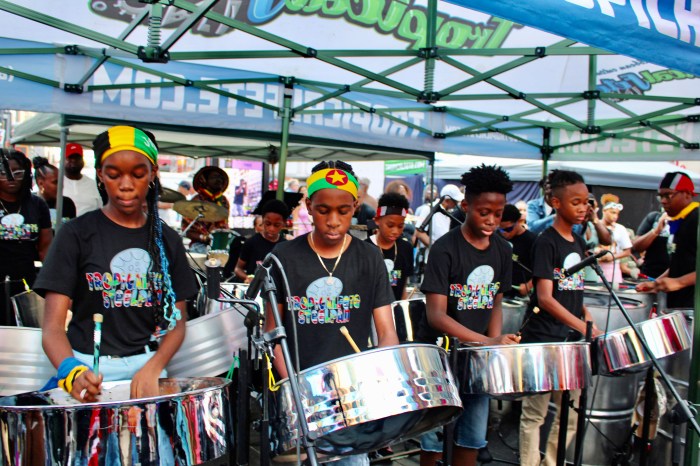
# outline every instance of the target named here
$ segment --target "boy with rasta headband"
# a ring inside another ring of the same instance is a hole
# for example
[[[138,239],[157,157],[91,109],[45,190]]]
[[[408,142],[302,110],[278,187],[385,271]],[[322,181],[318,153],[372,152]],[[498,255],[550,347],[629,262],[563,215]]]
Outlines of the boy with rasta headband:
[[[457,337],[461,342],[493,345],[518,343],[519,338],[512,334],[501,335],[502,323],[502,296],[511,287],[512,269],[512,248],[502,237],[496,235],[506,203],[506,194],[512,190],[512,184],[506,172],[500,167],[481,165],[464,174],[461,181],[465,188],[465,196],[460,205],[467,217],[460,228],[452,229],[433,244],[421,289],[426,295],[427,316],[430,327],[451,337]],[[476,464],[478,449],[485,447],[490,397],[481,395],[463,395],[464,412],[456,422],[454,434],[455,451],[453,464],[469,466]],[[438,439],[436,430],[421,437],[421,466],[433,466],[441,457],[442,441]]]
[[[294,345],[294,333],[291,328],[296,326],[299,359],[298,366],[301,370],[351,354],[353,350],[339,329],[344,325],[355,341],[361,344],[368,341],[372,319],[374,319],[380,346],[397,345],[398,339],[393,324],[390,305],[393,299],[385,266],[378,248],[347,234],[357,205],[358,183],[350,165],[337,161],[321,163],[314,167],[311,176],[307,179],[308,195],[305,205],[313,219],[314,229],[309,233],[277,245],[273,251],[282,264],[289,280],[291,296],[282,296],[283,283],[277,270],[275,280],[278,286],[279,312],[287,332],[291,349]],[[333,465],[370,465],[366,454],[345,457]],[[281,377],[288,377],[279,345],[275,349],[274,367]],[[274,318],[269,314],[266,323],[267,330],[274,328]]]
[[[129,126],[116,126],[97,136],[93,144],[100,191],[106,194],[107,202],[101,209],[91,211],[69,222],[60,229],[48,254],[34,288],[46,296],[42,338],[43,347],[49,359],[58,369],[58,375],[44,389],[61,387],[79,401],[94,402],[101,391],[101,381],[131,380],[131,398],[159,395],[158,378],[165,375],[164,369],[185,337],[185,301],[197,293],[193,277],[189,270],[182,242],[178,235],[159,219],[157,204],[159,187],[156,145],[146,132]],[[93,354],[93,316],[96,312],[104,315],[99,376],[92,372]],[[70,306],[73,316],[66,334],[65,321]]]
[[[551,203],[556,212],[553,224],[542,232],[533,245],[533,278],[535,291],[525,317],[527,324],[522,333],[522,343],[563,342],[567,340],[578,340],[586,330],[586,321],[593,321],[583,302],[584,290],[584,270],[579,271],[571,276],[565,276],[562,271],[575,265],[584,258],[585,240],[573,232],[573,227],[586,219],[589,210],[588,199],[588,190],[581,175],[575,172],[554,169],[548,176],[548,183],[551,187]],[[540,466],[540,428],[545,419],[550,398],[554,400],[557,410],[548,438],[544,466],[554,466],[556,462],[562,391],[558,391],[523,397],[520,430],[520,453],[522,466]],[[567,446],[575,437],[577,417],[576,412],[571,410],[568,417],[567,434]],[[571,390],[571,400],[579,400],[580,390]],[[600,332],[594,325],[593,336],[599,336]],[[537,305],[543,312],[532,313]]]

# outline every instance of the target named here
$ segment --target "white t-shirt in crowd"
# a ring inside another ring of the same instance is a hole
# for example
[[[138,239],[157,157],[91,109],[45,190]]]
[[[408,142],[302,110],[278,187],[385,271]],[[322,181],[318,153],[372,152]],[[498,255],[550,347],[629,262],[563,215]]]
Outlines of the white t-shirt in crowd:
[[[72,199],[75,204],[77,216],[81,216],[84,213],[98,209],[103,206],[102,200],[97,189],[95,180],[84,175],[78,180],[74,180],[64,177],[63,195]]]

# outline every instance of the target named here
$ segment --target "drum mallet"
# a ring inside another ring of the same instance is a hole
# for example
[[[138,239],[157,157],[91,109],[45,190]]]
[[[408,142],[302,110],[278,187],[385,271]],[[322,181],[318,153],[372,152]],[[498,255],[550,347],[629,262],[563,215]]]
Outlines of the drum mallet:
[[[360,353],[361,351],[359,347],[358,347],[350,334],[348,330],[345,326],[341,326],[339,330],[345,337],[353,349],[356,353]]]
[[[519,330],[516,334],[516,336],[521,336],[521,334],[524,329],[529,322],[530,318],[534,315],[539,313],[540,311],[539,307],[535,306],[532,311],[523,322]]]
[[[99,361],[101,341],[102,332],[101,327],[103,320],[103,315],[99,313],[93,314],[94,327],[94,331],[93,338],[94,348],[93,371],[95,375],[99,375]]]

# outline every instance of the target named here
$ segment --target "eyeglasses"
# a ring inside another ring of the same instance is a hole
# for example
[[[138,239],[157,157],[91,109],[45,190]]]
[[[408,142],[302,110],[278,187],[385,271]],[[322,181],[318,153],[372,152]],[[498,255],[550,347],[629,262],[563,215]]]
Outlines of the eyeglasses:
[[[675,197],[681,191],[670,191],[672,192],[662,193],[658,193],[656,197],[658,201],[662,201],[665,200],[669,201]]]
[[[499,232],[504,233],[509,233],[513,231],[517,224],[513,224],[512,226],[504,228],[500,228],[499,226]]]
[[[12,172],[12,175],[15,180],[21,180],[23,179],[25,175],[25,171],[23,170],[17,170]],[[8,179],[8,175],[4,172],[0,172],[0,180],[6,180]]]

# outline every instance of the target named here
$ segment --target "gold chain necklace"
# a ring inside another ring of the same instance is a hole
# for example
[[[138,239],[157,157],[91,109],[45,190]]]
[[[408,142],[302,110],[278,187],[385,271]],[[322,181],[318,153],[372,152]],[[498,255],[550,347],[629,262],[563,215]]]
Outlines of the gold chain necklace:
[[[322,258],[316,250],[315,245],[312,234],[310,232],[309,236],[312,249],[317,256],[323,268],[330,276],[326,279],[326,284],[331,285],[333,282],[333,275],[339,263],[345,248],[347,236],[347,234],[344,235],[343,242],[341,246],[340,252],[336,260],[332,270],[329,271],[324,262]]]
[[[11,213],[4,204],[0,198],[0,205],[6,213],[7,215],[11,215]],[[21,212],[22,205],[20,200],[20,205],[18,211],[14,214],[20,214]]]

